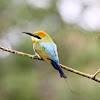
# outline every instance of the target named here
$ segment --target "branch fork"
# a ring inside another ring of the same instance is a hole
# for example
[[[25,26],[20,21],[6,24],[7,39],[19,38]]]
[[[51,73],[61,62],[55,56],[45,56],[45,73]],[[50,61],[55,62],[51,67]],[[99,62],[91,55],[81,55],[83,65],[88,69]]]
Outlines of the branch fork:
[[[96,76],[100,73],[100,69],[92,76],[92,77],[94,80]]]

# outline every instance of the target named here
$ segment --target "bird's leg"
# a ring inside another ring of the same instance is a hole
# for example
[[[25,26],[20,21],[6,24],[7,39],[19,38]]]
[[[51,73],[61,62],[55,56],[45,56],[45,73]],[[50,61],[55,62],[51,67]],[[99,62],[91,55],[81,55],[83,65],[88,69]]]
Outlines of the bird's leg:
[[[36,59],[37,57],[39,60],[43,60],[36,52],[34,56],[35,56]]]

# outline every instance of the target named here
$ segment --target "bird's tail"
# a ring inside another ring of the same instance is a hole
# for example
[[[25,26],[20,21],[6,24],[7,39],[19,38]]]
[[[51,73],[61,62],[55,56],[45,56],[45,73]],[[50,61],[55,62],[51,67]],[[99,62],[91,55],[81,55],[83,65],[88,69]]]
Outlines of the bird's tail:
[[[61,77],[66,78],[68,77],[66,76],[61,68],[62,67],[58,64],[60,63],[57,63],[52,60],[51,59],[51,63],[53,67],[57,70],[58,70],[59,73]]]
[[[60,76],[64,78],[68,86],[71,91],[72,92],[73,92],[69,85],[69,84],[66,78],[68,77],[66,76],[61,68],[62,67],[58,64],[60,63],[57,63],[52,60],[51,59],[51,63],[53,67],[57,70],[58,70],[58,71],[60,75]]]

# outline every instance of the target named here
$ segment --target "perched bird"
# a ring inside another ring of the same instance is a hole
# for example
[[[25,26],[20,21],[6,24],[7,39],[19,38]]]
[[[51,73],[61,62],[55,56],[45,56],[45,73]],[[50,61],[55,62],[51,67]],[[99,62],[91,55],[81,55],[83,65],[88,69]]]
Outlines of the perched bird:
[[[57,70],[58,70],[59,73],[61,77],[66,78],[67,78],[62,69],[59,63],[59,60],[57,51],[57,47],[55,43],[53,41],[49,35],[42,31],[37,31],[39,32],[32,33],[26,32],[22,32],[25,33],[31,36],[33,43],[33,48],[36,53],[36,55],[40,58],[41,58],[45,61],[50,64]]]

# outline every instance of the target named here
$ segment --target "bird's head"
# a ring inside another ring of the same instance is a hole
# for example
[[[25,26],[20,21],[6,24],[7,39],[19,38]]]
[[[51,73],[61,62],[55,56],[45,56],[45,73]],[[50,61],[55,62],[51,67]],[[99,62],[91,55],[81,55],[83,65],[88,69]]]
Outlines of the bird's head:
[[[46,36],[48,36],[45,32],[41,31],[37,31],[39,32],[32,33],[26,32],[22,32],[25,33],[31,36],[32,40],[34,43],[40,40]]]

